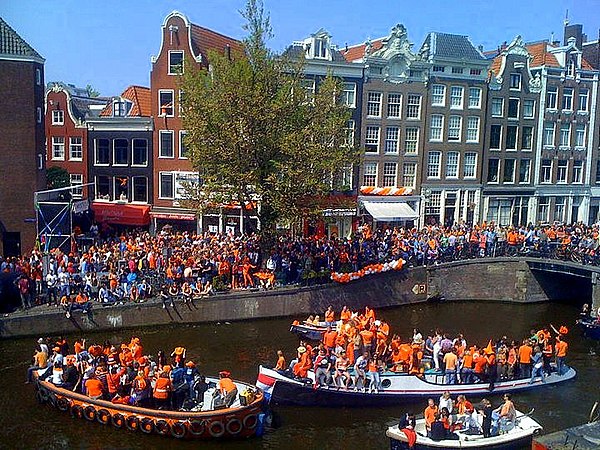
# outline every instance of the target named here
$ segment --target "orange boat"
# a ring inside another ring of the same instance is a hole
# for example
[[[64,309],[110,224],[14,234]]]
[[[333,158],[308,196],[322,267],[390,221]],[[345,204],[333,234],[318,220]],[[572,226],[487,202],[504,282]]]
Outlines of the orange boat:
[[[36,396],[40,403],[47,403],[64,412],[68,412],[74,417],[136,432],[140,431],[147,434],[154,434],[182,439],[220,439],[247,438],[261,433],[262,427],[259,416],[262,412],[264,395],[261,389],[249,384],[235,381],[238,391],[242,393],[229,408],[217,409],[204,409],[197,411],[179,411],[161,410],[113,403],[109,401],[92,399],[85,395],[62,388],[47,381],[40,380],[37,373],[34,373]],[[218,379],[206,377],[206,382],[216,383]],[[207,398],[212,395],[213,388],[207,392]]]

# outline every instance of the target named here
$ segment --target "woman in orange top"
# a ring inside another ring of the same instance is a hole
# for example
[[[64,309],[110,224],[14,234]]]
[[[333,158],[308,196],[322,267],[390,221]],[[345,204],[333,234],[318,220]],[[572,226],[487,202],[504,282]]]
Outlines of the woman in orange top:
[[[173,389],[171,381],[168,373],[162,372],[156,382],[155,386],[153,390],[153,396],[155,403],[155,407],[160,409],[165,407],[168,403],[169,398],[171,393]]]

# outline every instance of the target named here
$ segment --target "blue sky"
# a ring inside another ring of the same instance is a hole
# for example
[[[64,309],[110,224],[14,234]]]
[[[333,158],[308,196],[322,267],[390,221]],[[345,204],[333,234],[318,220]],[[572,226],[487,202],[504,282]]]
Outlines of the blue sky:
[[[91,84],[104,95],[115,95],[131,84],[149,86],[150,58],[158,52],[160,45],[160,27],[165,16],[173,10],[180,10],[193,22],[236,38],[244,38],[243,20],[238,12],[246,4],[243,0],[0,0],[0,15],[46,59],[46,81],[62,81],[82,86]],[[553,31],[556,39],[562,40],[563,21],[568,8],[570,23],[582,23],[590,41],[597,39],[600,22],[600,0],[381,0],[377,2],[352,0],[325,0],[310,2],[283,0],[264,0],[266,9],[270,11],[275,37],[268,43],[272,49],[280,51],[293,41],[301,39],[322,27],[329,31],[335,43],[341,46],[364,42],[367,37],[375,38],[385,36],[396,23],[402,23],[407,27],[409,38],[418,49],[428,31],[440,31],[469,35],[474,43],[492,49],[520,33],[526,41],[548,39]]]

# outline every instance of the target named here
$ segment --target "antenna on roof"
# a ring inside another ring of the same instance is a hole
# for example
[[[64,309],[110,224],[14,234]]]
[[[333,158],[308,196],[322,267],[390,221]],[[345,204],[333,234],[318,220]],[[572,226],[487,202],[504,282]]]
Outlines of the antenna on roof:
[[[564,26],[566,27],[569,23],[568,13],[568,9],[566,9],[566,13],[564,21]]]

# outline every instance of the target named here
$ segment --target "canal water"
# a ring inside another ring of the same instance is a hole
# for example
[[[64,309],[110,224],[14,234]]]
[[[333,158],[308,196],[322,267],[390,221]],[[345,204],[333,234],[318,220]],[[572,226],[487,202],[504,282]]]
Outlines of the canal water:
[[[437,326],[450,333],[463,332],[468,342],[486,344],[488,339],[506,335],[510,338],[523,338],[533,328],[538,329],[551,323],[557,327],[565,323],[570,329],[567,339],[570,349],[567,362],[578,370],[578,378],[564,384],[514,396],[517,408],[524,411],[535,408],[534,417],[550,432],[584,423],[594,402],[600,399],[597,388],[600,383],[600,347],[596,342],[586,339],[574,325],[580,304],[560,304],[554,303],[527,305],[482,302],[476,303],[456,303],[422,304],[400,307],[378,312],[391,324],[392,330],[404,338],[412,336],[412,329],[417,326],[424,332]],[[36,339],[0,341],[0,377],[2,384],[0,391],[0,448],[57,449],[196,449],[199,444],[129,432],[74,419],[49,407],[37,405],[31,385],[24,385],[25,374]],[[299,340],[289,332],[290,318],[246,322],[164,327],[99,333],[87,336],[89,342],[128,342],[133,334],[141,338],[145,352],[155,354],[160,349],[170,352],[176,345],[188,347],[188,358],[197,362],[202,372],[212,375],[223,369],[229,369],[235,378],[252,382],[256,380],[258,364],[274,364],[277,349],[282,349],[289,361]],[[420,402],[400,404],[396,407],[336,409],[322,408],[275,407],[281,426],[262,437],[240,442],[201,443],[202,448],[253,449],[384,449],[390,447],[384,433],[386,427],[396,421],[402,411],[421,413],[426,404]],[[492,404],[499,405],[499,396],[491,396]],[[68,336],[71,342],[77,336]],[[471,398],[474,403],[481,399]]]

